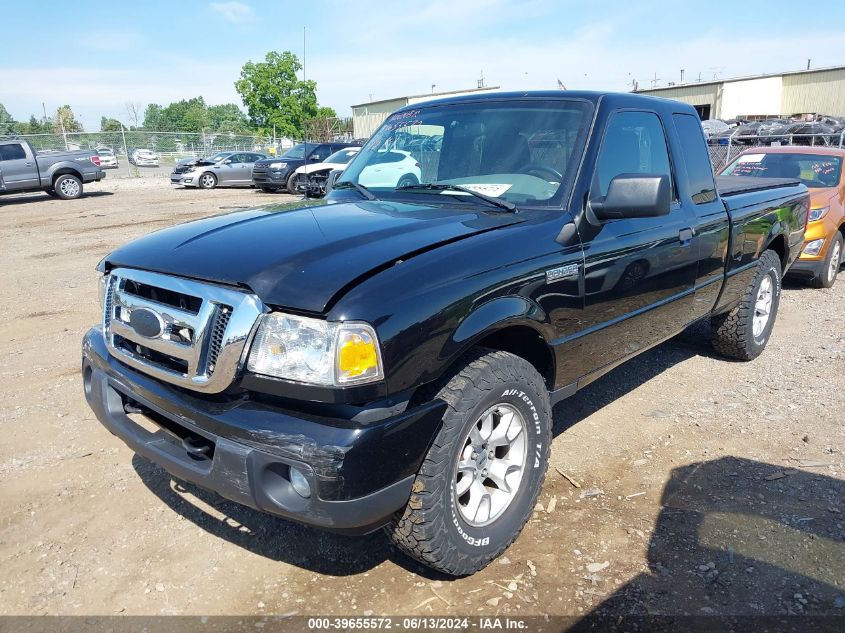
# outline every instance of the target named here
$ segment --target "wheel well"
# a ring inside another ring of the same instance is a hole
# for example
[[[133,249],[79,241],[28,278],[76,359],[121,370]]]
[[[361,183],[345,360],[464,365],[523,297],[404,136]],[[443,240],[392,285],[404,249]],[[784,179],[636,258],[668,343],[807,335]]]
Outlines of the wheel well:
[[[59,177],[63,175],[72,175],[82,180],[81,174],[77,171],[70,168],[61,168],[54,173],[52,177],[51,182],[54,184]]]
[[[549,346],[538,332],[526,326],[510,326],[492,333],[477,341],[474,346],[508,352],[520,357],[531,363],[544,379],[549,389],[553,388],[554,382],[555,366],[552,352]]]
[[[781,264],[781,269],[784,270],[787,264],[787,257],[786,238],[782,235],[777,235],[767,247],[766,250],[771,250],[778,254]]]

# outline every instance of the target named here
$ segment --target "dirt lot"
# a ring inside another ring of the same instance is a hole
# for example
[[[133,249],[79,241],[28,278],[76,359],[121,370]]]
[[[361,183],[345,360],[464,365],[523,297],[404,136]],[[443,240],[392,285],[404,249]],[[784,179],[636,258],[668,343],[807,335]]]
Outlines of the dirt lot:
[[[555,438],[551,465],[534,518],[503,557],[475,576],[458,580],[437,577],[391,549],[381,534],[352,538],[336,536],[266,516],[172,480],[162,470],[138,458],[99,425],[83,400],[79,369],[81,336],[98,318],[94,266],[109,250],[139,235],[186,220],[286,198],[245,190],[173,190],[163,178],[107,181],[88,187],[89,195],[75,202],[55,201],[42,194],[0,198],[0,296],[7,315],[0,326],[0,614],[522,614],[680,614],[845,613],[845,278],[832,291],[786,286],[774,335],[764,356],[749,364],[727,362],[712,356],[699,331],[690,332],[625,365],[555,408]]]

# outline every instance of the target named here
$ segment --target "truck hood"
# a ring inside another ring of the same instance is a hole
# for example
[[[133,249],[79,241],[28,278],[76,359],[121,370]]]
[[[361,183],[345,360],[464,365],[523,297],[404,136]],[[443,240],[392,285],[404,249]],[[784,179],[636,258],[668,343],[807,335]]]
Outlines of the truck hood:
[[[103,262],[106,268],[129,267],[249,288],[266,304],[318,313],[326,310],[333,300],[357,282],[390,265],[441,245],[523,221],[521,216],[488,209],[375,201],[320,204],[312,207],[269,207],[249,210],[187,223],[154,233],[123,246],[106,257]]]

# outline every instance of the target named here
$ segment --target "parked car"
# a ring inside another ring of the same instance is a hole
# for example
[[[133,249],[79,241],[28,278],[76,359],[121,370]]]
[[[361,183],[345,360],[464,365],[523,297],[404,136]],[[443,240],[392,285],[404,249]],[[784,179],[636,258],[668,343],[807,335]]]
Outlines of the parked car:
[[[83,184],[104,179],[106,174],[100,166],[100,157],[92,150],[84,150],[60,152],[36,153],[27,140],[0,140],[0,169],[2,169],[5,189],[3,193],[19,193],[42,190],[52,196],[63,199],[78,199],[83,193]]]
[[[383,187],[400,188],[419,184],[421,176],[421,166],[415,157],[408,151],[392,149],[379,149],[372,157],[358,178],[359,184],[369,187]]]
[[[285,190],[293,194],[296,190],[296,169],[307,163],[321,163],[330,155],[342,149],[352,146],[357,146],[357,143],[342,142],[314,143],[309,142],[295,145],[281,156],[258,161],[253,165],[252,179],[255,186],[266,192],[273,192]]]
[[[729,125],[723,121],[715,119],[711,120],[704,120],[701,122],[702,128],[706,138],[708,141],[712,138],[718,135],[726,132],[731,129]]]
[[[703,319],[711,321],[713,347],[726,357],[749,361],[764,351],[778,315],[782,273],[789,270],[801,250],[809,198],[807,188],[795,180],[714,179],[698,116],[691,105],[634,94],[552,91],[482,94],[415,104],[391,114],[343,172],[324,204],[248,210],[159,231],[114,250],[99,263],[103,323],[84,335],[81,372],[85,397],[102,424],[135,451],[177,477],[259,510],[334,530],[364,533],[386,526],[395,543],[412,557],[445,574],[464,575],[481,570],[513,542],[534,510],[547,467],[552,437],[552,406],[608,371]],[[443,134],[432,168],[417,185],[373,174],[373,168],[409,159],[392,157],[396,134]],[[584,281],[641,252],[656,269],[626,284],[610,284],[604,292],[589,294]],[[562,140],[554,153],[544,146],[553,138]]]
[[[141,167],[141,166],[158,167],[159,165],[159,156],[151,150],[142,148],[140,149],[130,149],[128,159],[131,164]]]
[[[170,175],[171,184],[209,189],[219,186],[252,186],[252,168],[256,161],[265,159],[266,155],[254,152],[234,151],[230,152],[220,152],[208,158],[181,160],[174,168]]]
[[[803,278],[820,287],[828,288],[834,285],[841,267],[845,237],[845,177],[842,172],[845,159],[845,149],[796,147],[765,147],[745,151],[723,170],[722,174],[737,175],[758,178],[784,177],[798,179],[809,188],[811,197],[808,222],[800,257],[790,270],[790,275]]]
[[[333,170],[343,170],[354,156],[360,151],[360,147],[347,147],[328,156],[324,162],[303,165],[295,170],[296,178],[295,191],[307,194],[312,197],[322,197],[326,192],[326,185],[329,173]]]
[[[100,165],[103,169],[118,168],[119,164],[114,150],[110,148],[98,148],[95,150],[100,159]]]

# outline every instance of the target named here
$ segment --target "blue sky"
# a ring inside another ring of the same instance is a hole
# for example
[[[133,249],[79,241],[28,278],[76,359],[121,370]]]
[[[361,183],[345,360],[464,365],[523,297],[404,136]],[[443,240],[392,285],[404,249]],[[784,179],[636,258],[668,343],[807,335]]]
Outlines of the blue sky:
[[[349,116],[351,104],[403,95],[453,90],[474,87],[482,70],[488,84],[514,90],[555,88],[558,77],[570,89],[628,90],[635,79],[641,87],[649,86],[656,71],[660,86],[679,79],[683,67],[686,80],[707,79],[802,69],[810,58],[814,67],[845,64],[845,3],[834,2],[805,9],[786,1],[685,3],[648,1],[456,0],[415,1],[243,0],[107,3],[79,0],[69,12],[66,3],[49,0],[9,0],[2,9],[3,54],[0,58],[0,100],[17,120],[40,114],[45,101],[48,113],[69,102],[88,131],[98,129],[101,114],[129,122],[125,104],[163,103],[201,95],[210,103],[240,102],[233,85],[244,62],[262,59],[267,50],[290,50],[302,56],[304,26],[307,34],[306,74],[318,83],[318,100]]]

